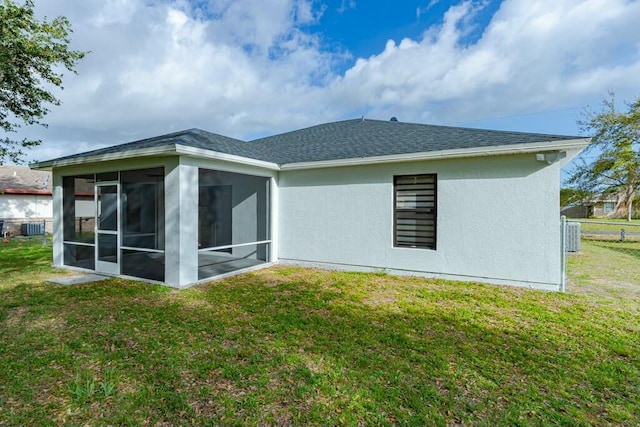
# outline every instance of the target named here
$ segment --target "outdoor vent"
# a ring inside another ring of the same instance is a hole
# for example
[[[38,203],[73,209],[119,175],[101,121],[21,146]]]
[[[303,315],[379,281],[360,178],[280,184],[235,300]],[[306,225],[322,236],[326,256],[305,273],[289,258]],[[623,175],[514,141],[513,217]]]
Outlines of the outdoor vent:
[[[21,234],[24,236],[40,235],[44,234],[44,224],[40,223],[23,223],[21,226]]]
[[[567,252],[580,252],[580,234],[581,234],[579,222],[566,222],[566,233],[565,248]]]

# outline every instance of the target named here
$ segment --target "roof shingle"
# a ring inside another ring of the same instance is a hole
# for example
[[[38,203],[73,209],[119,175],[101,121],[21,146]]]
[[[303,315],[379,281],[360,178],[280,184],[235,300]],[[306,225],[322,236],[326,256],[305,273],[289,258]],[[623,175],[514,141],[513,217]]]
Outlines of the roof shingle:
[[[280,164],[364,158],[402,154],[423,153],[447,150],[487,147],[510,146],[519,144],[553,142],[577,139],[582,137],[466,128],[363,119],[354,119],[328,123],[258,139],[248,142],[197,129],[192,129],[68,156],[52,160],[56,161],[159,147],[178,145],[197,148]]]

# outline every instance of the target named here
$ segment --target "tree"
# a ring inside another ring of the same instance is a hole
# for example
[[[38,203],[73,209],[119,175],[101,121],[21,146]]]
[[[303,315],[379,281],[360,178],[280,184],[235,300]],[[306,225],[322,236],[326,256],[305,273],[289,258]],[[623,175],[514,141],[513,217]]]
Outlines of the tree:
[[[576,188],[560,188],[560,207],[577,206],[582,205],[589,196],[590,194],[583,190]]]
[[[27,0],[23,6],[11,0],[0,0],[0,128],[7,134],[16,132],[23,125],[37,125],[48,126],[41,121],[49,111],[49,105],[59,105],[60,102],[48,88],[62,88],[62,68],[75,73],[74,68],[78,61],[84,57],[85,52],[69,50],[69,35],[72,31],[69,21],[64,17],[58,17],[49,22],[46,18],[40,21],[34,16],[34,0]],[[24,149],[39,145],[42,141],[25,139],[17,141],[7,136],[0,139],[0,164],[4,163],[6,158],[18,163],[24,155]]]
[[[592,135],[592,140],[590,144],[585,150],[582,157],[583,161],[577,167],[568,182],[574,188],[588,191],[592,194],[614,194],[618,195],[616,211],[627,216],[627,220],[631,220],[633,209],[633,203],[636,191],[640,186],[640,97],[631,104],[627,104],[624,113],[616,110],[614,93],[610,92],[608,97],[602,101],[600,113],[585,109],[584,118],[577,122],[584,133]],[[594,160],[588,162],[589,157]]]

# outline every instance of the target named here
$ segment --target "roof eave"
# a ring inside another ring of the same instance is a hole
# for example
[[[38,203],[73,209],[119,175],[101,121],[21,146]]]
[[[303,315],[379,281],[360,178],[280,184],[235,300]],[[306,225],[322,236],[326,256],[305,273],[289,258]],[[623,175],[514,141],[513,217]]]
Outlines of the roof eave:
[[[49,190],[24,189],[1,189],[0,194],[15,195],[51,195],[53,191]]]
[[[584,149],[590,142],[591,138],[579,138],[581,139],[564,140],[556,142],[546,141],[525,144],[467,148],[436,151],[411,153],[369,157],[338,159],[334,160],[286,163],[280,166],[280,170],[295,170],[347,166],[403,162],[448,159],[517,154]]]
[[[242,156],[241,156],[218,152],[216,151],[193,147],[185,146],[176,146],[176,154],[213,160],[217,160],[234,163],[245,165],[255,166],[261,168],[272,170],[280,170],[279,164]]]
[[[129,159],[136,157],[154,157],[172,155],[182,155],[201,158],[225,161],[228,162],[255,166],[272,170],[279,170],[279,164],[241,156],[223,153],[211,150],[175,144],[169,144],[163,146],[103,154],[99,155],[75,157],[66,159],[55,160],[40,162],[30,165],[31,169],[42,170],[50,170],[54,168],[110,161]]]
[[[62,167],[110,161],[128,159],[135,157],[153,157],[171,155],[177,154],[177,148],[176,144],[168,144],[162,146],[138,149],[109,153],[94,155],[75,157],[64,159],[56,159],[48,161],[34,163],[30,165],[30,169],[43,170],[50,170],[55,167]]]
[[[204,149],[174,144],[169,144],[162,146],[88,156],[84,156],[41,162],[30,165],[31,169],[42,170],[50,170],[55,167],[62,167],[128,159],[136,157],[153,157],[175,155],[182,155],[223,161],[259,167],[271,170],[294,170],[387,163],[443,159],[448,159],[541,152],[576,149],[581,150],[589,144],[590,138],[575,139],[558,141],[544,141],[533,143],[485,147],[478,147],[424,152],[397,154],[381,156],[339,159],[322,161],[298,162],[281,164]]]

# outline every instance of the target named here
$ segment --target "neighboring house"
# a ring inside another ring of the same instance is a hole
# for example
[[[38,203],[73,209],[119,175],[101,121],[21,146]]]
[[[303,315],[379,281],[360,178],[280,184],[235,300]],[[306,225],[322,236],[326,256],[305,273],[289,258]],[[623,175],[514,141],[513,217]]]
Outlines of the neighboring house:
[[[13,235],[21,234],[21,224],[27,222],[33,222],[48,221],[48,227],[51,228],[52,220],[52,187],[51,172],[47,171],[33,170],[25,166],[0,165],[0,218],[4,224],[3,232],[8,232]]]
[[[626,203],[621,203],[622,194],[611,193],[609,194],[602,194],[595,196],[579,205],[564,207],[561,210],[561,214],[571,218],[626,218],[628,213]],[[634,195],[632,218],[638,218],[639,214],[637,205],[640,203],[640,194]]]
[[[54,215],[54,265],[146,279],[181,288],[209,279],[278,263],[467,280],[559,290],[563,275],[559,212],[559,169],[589,143],[587,138],[472,129],[359,119],[324,124],[248,142],[193,129],[43,162],[34,167],[53,171]],[[96,234],[78,231],[79,201],[77,195],[92,187],[96,202]]]
[[[603,218],[626,218],[628,213],[628,207],[621,193],[610,193],[608,194],[603,194],[593,198],[588,204],[590,208],[590,217]],[[637,207],[633,206],[640,202],[639,194],[635,194],[633,203],[632,217],[637,217]]]

